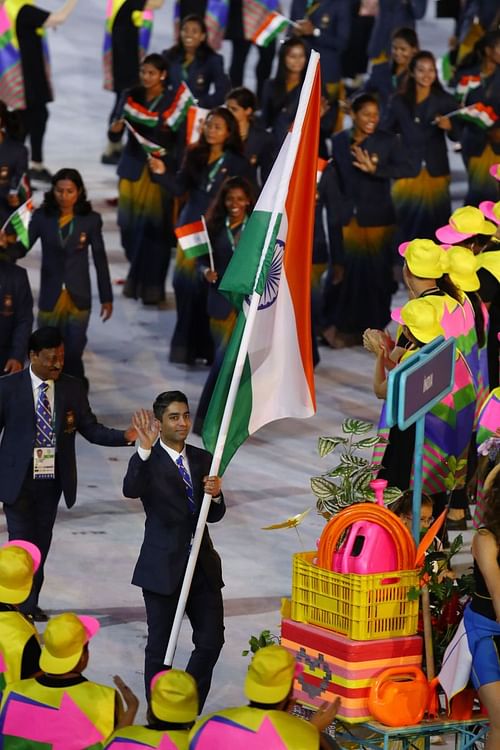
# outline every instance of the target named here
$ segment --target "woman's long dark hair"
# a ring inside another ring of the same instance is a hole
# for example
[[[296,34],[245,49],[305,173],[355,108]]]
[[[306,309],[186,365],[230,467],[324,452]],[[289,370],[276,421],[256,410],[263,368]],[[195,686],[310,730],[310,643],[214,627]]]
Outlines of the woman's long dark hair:
[[[184,165],[189,181],[192,185],[197,185],[200,177],[200,173],[204,170],[207,165],[210,151],[210,147],[205,138],[203,129],[200,138],[198,142],[187,149],[185,157]],[[243,154],[243,146],[237,121],[230,111],[224,107],[218,107],[211,110],[207,116],[207,122],[210,117],[215,116],[221,117],[225,122],[229,131],[229,134],[224,146],[224,151],[230,151],[236,154]]]
[[[472,52],[471,52],[463,58],[457,67],[454,78],[458,80],[462,72],[468,69],[481,65],[485,56],[486,49],[495,47],[500,41],[500,30],[494,30],[486,33],[477,41]]]
[[[443,93],[444,90],[438,78],[435,57],[430,51],[423,50],[416,53],[410,62],[408,69],[409,74],[402,88],[401,95],[406,104],[412,113],[415,111],[416,103],[416,83],[414,75],[417,63],[422,60],[429,60],[433,63],[436,74],[435,80],[431,86],[431,93]]]
[[[305,77],[310,51],[307,46],[300,38],[292,37],[283,42],[279,51],[278,64],[276,75],[272,82],[272,99],[270,103],[271,116],[273,120],[283,107],[288,93],[286,88],[287,78],[287,72],[285,60],[287,53],[294,47],[300,46],[304,51],[306,60],[301,78],[301,86]]]
[[[180,31],[186,22],[196,22],[205,35],[205,40],[201,42],[195,53],[196,60],[204,61],[216,53],[207,41],[207,37],[208,31],[204,19],[200,16],[196,14],[188,14],[181,19],[180,26]],[[180,35],[179,36],[178,42],[170,48],[164,52],[167,63],[177,59],[180,57],[183,61],[185,56],[185,50]]]
[[[68,180],[74,183],[79,192],[78,199],[74,207],[74,215],[88,215],[92,210],[91,204],[87,197],[86,189],[80,174],[76,169],[70,168],[62,168],[53,175],[51,182],[52,186],[50,190],[45,193],[43,202],[41,207],[46,214],[56,216],[60,215],[60,209],[57,203],[54,193],[54,188],[59,181]]]
[[[449,275],[446,272],[442,277],[436,280],[436,284],[440,290],[447,294],[461,304],[462,304],[463,300],[463,296],[461,292],[458,287],[454,284]]]
[[[479,348],[483,348],[486,342],[485,322],[485,318],[480,296],[477,292],[467,292],[466,296],[471,303],[473,308],[476,334]]]
[[[241,189],[245,194],[249,202],[248,214],[253,210],[255,203],[254,189],[250,182],[245,178],[238,176],[234,176],[225,180],[214,199],[207,210],[206,217],[207,228],[210,235],[214,237],[223,228],[227,214],[226,212],[225,201],[230,190],[235,189]]]

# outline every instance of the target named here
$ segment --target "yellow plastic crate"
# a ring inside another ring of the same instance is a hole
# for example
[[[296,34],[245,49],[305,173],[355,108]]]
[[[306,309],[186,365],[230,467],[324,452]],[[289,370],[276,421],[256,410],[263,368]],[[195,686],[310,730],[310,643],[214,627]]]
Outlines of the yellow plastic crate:
[[[304,552],[293,555],[292,601],[291,618],[296,621],[312,624],[340,633],[354,640],[373,640],[391,637],[414,635],[417,630],[419,600],[408,600],[409,589],[419,585],[418,572],[414,570],[389,572],[366,575],[335,573],[312,565],[316,552]]]

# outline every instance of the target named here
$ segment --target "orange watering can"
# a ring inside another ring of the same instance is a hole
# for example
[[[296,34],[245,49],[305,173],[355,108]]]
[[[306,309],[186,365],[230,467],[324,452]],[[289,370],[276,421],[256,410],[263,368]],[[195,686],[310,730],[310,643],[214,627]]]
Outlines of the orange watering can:
[[[373,679],[368,701],[368,705],[370,712],[379,722],[388,726],[397,727],[409,726],[417,724],[421,721],[427,708],[429,687],[426,676],[419,667],[393,667],[385,670]]]

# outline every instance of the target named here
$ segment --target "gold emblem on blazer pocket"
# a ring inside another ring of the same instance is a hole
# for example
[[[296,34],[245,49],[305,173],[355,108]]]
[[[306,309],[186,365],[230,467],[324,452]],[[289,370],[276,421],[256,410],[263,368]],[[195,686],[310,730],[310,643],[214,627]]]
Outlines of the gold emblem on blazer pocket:
[[[5,181],[8,179],[9,175],[9,167],[5,165],[1,165],[0,168],[0,181]]]
[[[79,236],[79,238],[78,249],[81,250],[85,249],[87,245],[88,240],[88,236],[86,232],[81,232]]]
[[[3,298],[2,309],[2,315],[7,316],[12,315],[14,311],[13,308],[13,298],[11,294],[5,294]]]
[[[322,29],[326,29],[329,25],[331,20],[331,18],[329,14],[325,14],[321,16],[320,26]]]
[[[75,415],[72,410],[68,410],[65,415],[65,427],[64,432],[69,434],[73,433],[76,429],[75,419]]]

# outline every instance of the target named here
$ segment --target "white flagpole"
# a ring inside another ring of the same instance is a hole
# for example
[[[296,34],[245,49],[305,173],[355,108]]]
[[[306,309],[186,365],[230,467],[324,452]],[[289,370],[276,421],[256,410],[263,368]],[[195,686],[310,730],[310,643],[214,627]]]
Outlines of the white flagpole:
[[[254,281],[254,290],[260,277],[263,264],[267,256],[267,249],[272,238],[278,216],[282,212],[296,157],[316,72],[319,62],[319,54],[312,50],[301,92],[297,112],[290,139],[278,191],[268,227],[259,264]],[[245,326],[225,406],[209,474],[217,475],[221,461],[232,415],[248,350],[248,346],[260,299],[260,295],[254,291],[251,298]],[[172,667],[176,647],[202,539],[211,502],[211,495],[205,492],[178,602],[164,661],[167,666]]]
[[[204,215],[202,215],[201,218],[204,230],[206,234],[209,254],[210,271],[214,271],[215,269],[214,264],[214,260],[213,251]]]

